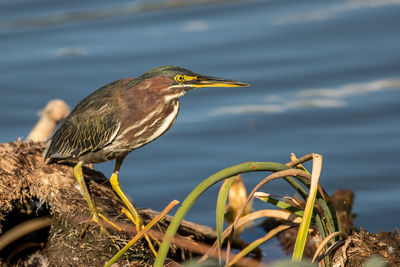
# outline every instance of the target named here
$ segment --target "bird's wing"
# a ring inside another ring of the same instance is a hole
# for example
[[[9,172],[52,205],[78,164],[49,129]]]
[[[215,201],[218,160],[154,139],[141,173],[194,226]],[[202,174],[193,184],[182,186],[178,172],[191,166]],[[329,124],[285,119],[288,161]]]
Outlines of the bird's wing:
[[[113,103],[109,95],[98,96],[106,91],[105,89],[112,87],[115,84],[110,84],[98,90],[78,104],[68,117],[66,118],[50,140],[44,153],[45,158],[64,159],[77,158],[89,152],[94,152],[101,149],[113,141],[118,132],[121,124],[117,118],[117,113],[114,109]]]

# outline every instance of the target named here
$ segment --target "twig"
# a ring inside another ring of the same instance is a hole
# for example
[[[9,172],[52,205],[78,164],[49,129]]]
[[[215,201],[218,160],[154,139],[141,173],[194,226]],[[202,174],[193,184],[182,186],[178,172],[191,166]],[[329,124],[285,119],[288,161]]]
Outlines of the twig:
[[[0,236],[0,251],[2,250],[11,243],[20,238],[28,234],[39,230],[51,226],[51,220],[50,218],[46,216],[47,217],[40,217],[28,220],[15,226]]]

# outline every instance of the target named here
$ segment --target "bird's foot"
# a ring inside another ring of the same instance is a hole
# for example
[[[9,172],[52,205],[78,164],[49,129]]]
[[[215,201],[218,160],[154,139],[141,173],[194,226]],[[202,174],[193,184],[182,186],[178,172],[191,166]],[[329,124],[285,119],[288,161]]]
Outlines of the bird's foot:
[[[103,224],[100,219],[101,219],[106,222],[113,227],[119,231],[121,231],[123,230],[119,227],[109,219],[100,213],[96,212],[92,212],[90,220],[88,220],[84,228],[81,233],[80,237],[82,238],[87,230],[90,224],[93,222],[99,225],[100,227],[107,236],[115,243],[115,241],[107,229]]]
[[[165,217],[168,212],[175,206],[180,202],[174,199],[167,207],[150,221],[145,227],[143,223],[142,224],[143,220],[139,216],[137,221],[134,216],[128,211],[123,208],[122,213],[126,214],[133,222],[136,225],[137,229],[141,229],[118,253],[108,262],[105,265],[105,267],[110,267],[116,260],[120,258],[123,253],[124,253],[141,238],[146,235],[148,237],[150,236],[160,245],[159,241],[150,235],[147,235],[148,231],[156,224]],[[149,238],[147,238],[149,244],[152,249],[152,251],[157,258],[157,255]]]
[[[121,211],[123,213],[134,223],[138,232],[138,233],[144,229],[145,227],[142,220],[139,222],[136,220],[135,219],[131,212],[123,208]],[[145,238],[148,244],[150,249],[153,253],[156,258],[157,256],[157,254],[156,250],[155,250],[152,242],[151,239],[154,240],[160,247],[160,241],[154,237],[154,236],[149,233],[150,234],[145,233],[147,234],[144,234],[144,238]]]

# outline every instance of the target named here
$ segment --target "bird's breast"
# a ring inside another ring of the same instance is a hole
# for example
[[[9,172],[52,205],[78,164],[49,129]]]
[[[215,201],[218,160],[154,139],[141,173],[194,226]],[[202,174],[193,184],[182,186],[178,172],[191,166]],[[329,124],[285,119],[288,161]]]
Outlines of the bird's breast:
[[[140,119],[134,121],[124,128],[121,128],[114,140],[107,148],[111,153],[120,153],[117,151],[125,151],[125,152],[133,150],[153,141],[163,134],[175,123],[179,111],[180,101],[176,99],[176,101],[172,101],[168,104],[158,105],[157,108],[148,113]]]

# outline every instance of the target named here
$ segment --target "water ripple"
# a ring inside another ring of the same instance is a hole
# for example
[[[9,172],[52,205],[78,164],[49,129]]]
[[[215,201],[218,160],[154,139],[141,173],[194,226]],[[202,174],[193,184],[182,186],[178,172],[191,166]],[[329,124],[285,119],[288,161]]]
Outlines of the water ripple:
[[[145,2],[126,5],[109,7],[105,8],[88,10],[78,10],[49,15],[35,16],[23,18],[17,18],[5,20],[0,20],[0,28],[22,28],[46,26],[68,23],[75,22],[73,23],[87,21],[98,20],[135,14],[139,13],[178,8],[223,2],[234,2],[234,0],[195,0],[191,1],[177,0],[172,0],[168,1]],[[199,30],[199,25],[196,23],[196,29]],[[201,25],[201,30],[204,30],[204,25]],[[189,25],[191,29],[194,25]]]

